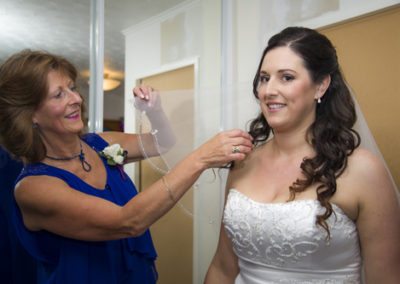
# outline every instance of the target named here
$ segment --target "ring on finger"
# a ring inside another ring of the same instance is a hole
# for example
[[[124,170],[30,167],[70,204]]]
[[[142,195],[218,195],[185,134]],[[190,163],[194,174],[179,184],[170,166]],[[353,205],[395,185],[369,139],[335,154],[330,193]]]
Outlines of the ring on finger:
[[[240,149],[239,146],[236,145],[232,147],[232,153],[240,153]]]

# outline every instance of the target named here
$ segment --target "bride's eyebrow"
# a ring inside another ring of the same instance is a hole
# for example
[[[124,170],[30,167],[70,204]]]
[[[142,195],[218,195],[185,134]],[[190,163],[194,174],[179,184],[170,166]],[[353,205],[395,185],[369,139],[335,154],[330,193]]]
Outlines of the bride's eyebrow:
[[[280,74],[287,72],[298,74],[297,73],[295,70],[291,69],[280,69],[276,72]],[[269,73],[263,70],[262,69],[259,73],[259,75],[268,75]]]

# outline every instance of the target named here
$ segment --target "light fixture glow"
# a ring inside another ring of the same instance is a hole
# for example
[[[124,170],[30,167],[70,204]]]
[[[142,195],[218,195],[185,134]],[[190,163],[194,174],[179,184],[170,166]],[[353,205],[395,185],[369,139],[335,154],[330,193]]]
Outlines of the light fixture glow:
[[[120,81],[113,79],[108,78],[108,73],[104,74],[103,83],[103,90],[106,91],[110,91],[117,88],[121,83]]]
[[[110,79],[107,73],[105,73],[103,79],[103,90],[106,91],[110,91],[116,89],[121,83],[121,81],[113,79]],[[90,84],[90,80],[89,79],[88,84]]]

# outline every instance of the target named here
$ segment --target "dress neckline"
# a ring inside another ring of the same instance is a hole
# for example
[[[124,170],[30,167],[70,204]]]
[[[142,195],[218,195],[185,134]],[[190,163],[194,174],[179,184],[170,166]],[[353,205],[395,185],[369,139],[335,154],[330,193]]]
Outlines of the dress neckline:
[[[229,189],[229,194],[233,193],[238,195],[248,201],[259,206],[266,207],[281,206],[297,204],[302,203],[310,204],[315,204],[320,207],[322,207],[317,199],[299,199],[286,202],[265,202],[257,201],[251,198],[245,194],[234,188],[230,188],[232,189]],[[331,204],[335,213],[338,213],[344,216],[352,222],[355,223],[339,206],[334,203],[331,202]]]
[[[106,172],[106,180],[105,184],[103,188],[98,188],[88,183],[84,180],[78,176],[74,173],[59,167],[51,165],[46,163],[41,162],[37,163],[43,166],[55,169],[59,171],[61,171],[68,174],[69,175],[73,176],[79,180],[87,186],[94,190],[101,192],[107,192],[109,180],[109,170],[108,168],[104,162],[104,160],[100,157]]]

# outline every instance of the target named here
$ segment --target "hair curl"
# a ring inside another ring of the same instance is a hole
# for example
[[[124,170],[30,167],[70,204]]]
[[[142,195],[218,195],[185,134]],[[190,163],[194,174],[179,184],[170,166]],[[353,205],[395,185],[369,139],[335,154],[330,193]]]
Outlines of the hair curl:
[[[306,138],[316,152],[315,157],[303,159],[300,167],[306,179],[298,179],[289,187],[290,193],[290,200],[294,199],[296,194],[305,190],[310,186],[317,183],[317,198],[321,205],[325,208],[325,212],[317,216],[316,222],[325,229],[330,237],[329,227],[326,221],[332,214],[333,210],[329,201],[336,191],[336,179],[343,173],[347,166],[348,158],[360,144],[360,135],[352,128],[356,120],[356,114],[354,102],[349,89],[341,72],[335,48],[327,37],[314,30],[302,27],[289,27],[272,37],[262,55],[253,83],[253,93],[258,100],[258,86],[261,68],[265,56],[269,51],[278,47],[286,46],[302,58],[304,66],[308,71],[314,83],[319,83],[330,74],[331,82],[320,104],[316,108],[316,119],[307,131]],[[270,136],[272,130],[262,113],[250,122],[249,133],[253,136],[255,145],[265,142]]]

